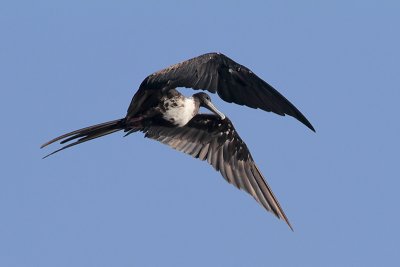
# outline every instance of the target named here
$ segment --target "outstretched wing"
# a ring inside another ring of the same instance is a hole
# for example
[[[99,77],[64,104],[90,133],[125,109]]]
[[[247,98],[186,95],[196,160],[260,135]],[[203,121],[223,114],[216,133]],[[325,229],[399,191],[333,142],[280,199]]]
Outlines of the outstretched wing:
[[[223,120],[212,114],[197,114],[186,126],[173,128],[165,126],[148,126],[142,130],[147,137],[158,141],[201,160],[207,160],[215,169],[221,173],[225,180],[239,188],[244,190],[251,195],[267,210],[275,214],[278,218],[282,219],[292,228],[284,212],[280,206],[276,198],[255,163],[246,145],[237,133],[231,121],[227,118]]]
[[[237,63],[223,54],[217,53],[208,53],[171,66],[148,76],[141,84],[138,92],[138,96],[148,90],[154,90],[169,89],[179,87],[183,87],[206,90],[212,93],[217,93],[225,101],[247,106],[253,108],[259,108],[266,111],[273,112],[282,116],[286,114],[295,118],[300,121],[312,130],[315,131],[311,124],[299,110],[274,88],[255,74],[250,70],[244,66]],[[134,98],[128,110],[128,113],[139,106]]]

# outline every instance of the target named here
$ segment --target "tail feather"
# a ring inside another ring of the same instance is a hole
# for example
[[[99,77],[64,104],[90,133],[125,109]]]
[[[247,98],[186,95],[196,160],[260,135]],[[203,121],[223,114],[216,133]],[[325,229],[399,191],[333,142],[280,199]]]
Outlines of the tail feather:
[[[99,124],[87,127],[62,135],[51,140],[42,145],[41,148],[43,148],[53,143],[61,140],[60,144],[64,144],[70,141],[78,139],[78,140],[74,142],[64,146],[61,148],[43,157],[43,159],[48,157],[56,153],[65,149],[79,144],[84,142],[104,136],[121,130],[125,129],[125,119],[119,119]]]

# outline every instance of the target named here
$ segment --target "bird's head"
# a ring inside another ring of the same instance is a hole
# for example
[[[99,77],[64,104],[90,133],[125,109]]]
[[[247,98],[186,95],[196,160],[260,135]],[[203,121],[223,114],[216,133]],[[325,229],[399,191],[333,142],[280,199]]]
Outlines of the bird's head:
[[[225,119],[225,115],[216,108],[211,101],[211,100],[210,96],[207,93],[201,92],[193,95],[193,98],[197,101],[199,102],[200,106],[206,108],[220,117],[222,120]]]

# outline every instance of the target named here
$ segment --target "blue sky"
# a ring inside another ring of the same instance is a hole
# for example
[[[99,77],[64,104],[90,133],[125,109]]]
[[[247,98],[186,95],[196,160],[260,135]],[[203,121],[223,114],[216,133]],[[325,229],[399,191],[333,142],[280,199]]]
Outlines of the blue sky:
[[[1,1],[0,6],[0,71],[2,138],[0,181],[0,266],[337,266],[394,266],[400,264],[398,253],[400,245],[399,178],[400,125],[399,120],[400,4],[396,1],[263,1],[256,2],[212,1],[139,1]],[[132,96],[140,83],[148,74],[174,63],[211,51],[222,52],[248,67],[275,87],[298,107],[314,125],[318,133],[313,133],[294,119],[226,103],[213,96],[213,101],[232,120],[281,203],[295,230],[291,232],[287,226],[262,209],[251,197],[228,184],[208,165],[137,134],[125,138],[119,133],[70,149],[45,160],[40,158],[48,152],[39,149],[40,144],[64,132],[124,116]]]

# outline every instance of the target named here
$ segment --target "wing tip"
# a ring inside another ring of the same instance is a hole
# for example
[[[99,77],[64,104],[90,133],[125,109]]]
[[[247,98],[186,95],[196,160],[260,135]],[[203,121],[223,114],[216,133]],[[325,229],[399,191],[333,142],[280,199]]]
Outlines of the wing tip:
[[[306,119],[306,121],[302,121],[302,123],[306,125],[309,129],[315,133],[316,133],[316,131],[312,124]]]
[[[294,228],[293,227],[289,221],[287,217],[283,211],[282,209],[282,218],[280,215],[280,219],[284,220],[292,232],[294,232]]]
[[[309,128],[311,131],[316,132],[315,128],[314,127],[308,119],[292,104],[289,102],[292,106],[293,110],[290,112],[285,112],[285,114],[286,114],[293,117]]]

